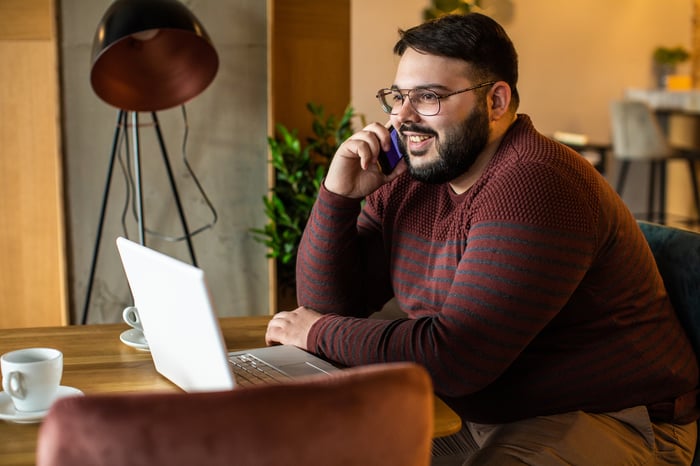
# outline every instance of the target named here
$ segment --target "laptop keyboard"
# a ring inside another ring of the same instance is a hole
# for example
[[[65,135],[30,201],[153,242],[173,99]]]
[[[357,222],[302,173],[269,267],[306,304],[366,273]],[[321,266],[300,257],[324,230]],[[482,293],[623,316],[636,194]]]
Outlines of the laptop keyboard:
[[[251,354],[229,354],[228,359],[231,365],[235,375],[237,384],[243,386],[265,383],[277,383],[289,379],[290,377],[277,369],[269,365]]]

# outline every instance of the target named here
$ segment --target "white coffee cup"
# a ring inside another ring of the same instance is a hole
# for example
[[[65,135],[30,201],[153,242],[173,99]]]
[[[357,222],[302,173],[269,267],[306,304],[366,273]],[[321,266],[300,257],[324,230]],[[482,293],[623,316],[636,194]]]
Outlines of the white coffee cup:
[[[134,328],[138,330],[143,331],[143,329],[138,311],[136,307],[130,306],[124,309],[122,316],[124,321],[129,325]]]
[[[55,399],[62,376],[63,368],[63,355],[60,350],[49,348],[28,348],[9,352],[4,354],[0,357],[0,363],[2,375],[2,386],[4,391],[9,394],[16,410],[24,412],[41,411],[48,409]]]

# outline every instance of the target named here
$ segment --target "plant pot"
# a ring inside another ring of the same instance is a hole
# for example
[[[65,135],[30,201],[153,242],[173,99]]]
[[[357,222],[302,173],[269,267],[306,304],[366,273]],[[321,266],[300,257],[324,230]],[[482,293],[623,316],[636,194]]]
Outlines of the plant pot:
[[[667,85],[666,81],[668,76],[676,73],[676,66],[669,64],[655,64],[654,70],[656,81],[656,85],[658,89],[666,89]]]

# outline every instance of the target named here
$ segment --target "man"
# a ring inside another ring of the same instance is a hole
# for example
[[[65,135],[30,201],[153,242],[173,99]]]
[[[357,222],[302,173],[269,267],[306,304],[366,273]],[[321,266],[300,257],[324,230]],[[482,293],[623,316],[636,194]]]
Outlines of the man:
[[[464,429],[454,437],[435,441],[434,464],[591,464],[691,464],[696,438],[698,371],[696,357],[668,299],[651,252],[632,215],[606,181],[578,154],[536,132],[527,115],[518,114],[517,55],[504,30],[487,16],[474,14],[449,16],[403,31],[394,51],[401,57],[393,86],[377,94],[403,144],[404,160],[388,177],[376,165],[380,149],[389,150],[390,136],[384,125],[373,123],[343,142],[334,157],[302,240],[297,267],[299,309],[277,314],[268,325],[267,342],[293,344],[345,365],[407,360],[420,362],[431,372],[436,391],[464,419]],[[388,321],[365,318],[393,296],[409,318]]]

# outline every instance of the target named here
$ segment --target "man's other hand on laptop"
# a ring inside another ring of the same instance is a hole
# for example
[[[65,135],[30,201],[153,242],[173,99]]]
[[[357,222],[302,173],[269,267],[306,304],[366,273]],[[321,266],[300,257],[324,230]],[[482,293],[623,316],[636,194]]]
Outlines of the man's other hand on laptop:
[[[285,311],[275,314],[268,324],[265,338],[267,345],[284,344],[288,344],[293,345],[305,350],[307,349],[307,338],[310,330],[314,323],[320,319],[322,315],[308,308],[302,306],[292,311]]]

